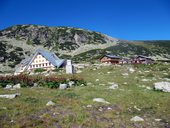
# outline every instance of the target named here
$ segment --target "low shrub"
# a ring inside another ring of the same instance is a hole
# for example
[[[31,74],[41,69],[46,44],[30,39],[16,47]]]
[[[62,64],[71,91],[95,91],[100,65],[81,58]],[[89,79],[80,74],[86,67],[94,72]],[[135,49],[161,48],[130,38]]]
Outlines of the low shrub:
[[[50,88],[58,88],[60,84],[64,83],[68,83],[70,81],[74,81],[75,85],[74,83],[75,86],[83,85],[81,84],[86,85],[86,83],[82,78],[72,77],[65,77],[49,76],[45,76],[39,75],[31,76],[23,74],[15,76],[0,76],[0,87],[4,87],[8,84],[15,84],[20,83],[22,87],[30,87],[34,85],[34,83],[36,83],[40,86],[46,86]]]

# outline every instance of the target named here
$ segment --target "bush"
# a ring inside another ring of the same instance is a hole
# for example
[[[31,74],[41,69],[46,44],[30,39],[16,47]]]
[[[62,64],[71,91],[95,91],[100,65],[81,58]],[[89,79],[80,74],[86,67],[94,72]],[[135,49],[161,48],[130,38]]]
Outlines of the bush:
[[[78,86],[84,84],[82,85],[86,85],[86,83],[82,78],[72,77],[64,77],[48,76],[48,77],[40,75],[31,76],[23,74],[15,76],[0,76],[0,87],[4,87],[8,84],[15,84],[20,83],[22,87],[30,87],[34,85],[34,83],[38,83],[39,86],[46,86],[50,88],[58,88],[60,84],[64,83],[68,83],[69,81],[73,81],[75,82],[75,86]]]

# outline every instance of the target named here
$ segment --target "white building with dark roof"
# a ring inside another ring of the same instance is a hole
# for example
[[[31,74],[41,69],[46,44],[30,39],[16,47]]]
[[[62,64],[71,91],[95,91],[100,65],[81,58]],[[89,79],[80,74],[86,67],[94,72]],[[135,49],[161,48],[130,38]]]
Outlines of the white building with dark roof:
[[[19,64],[18,68],[16,68],[15,74],[19,74],[25,71],[30,71],[34,70],[38,68],[42,68],[47,70],[51,70],[57,68],[59,68],[65,65],[66,60],[62,59],[60,59],[56,56],[54,52],[50,52],[45,50],[42,50],[38,49],[34,54],[34,55],[30,57],[25,59]]]

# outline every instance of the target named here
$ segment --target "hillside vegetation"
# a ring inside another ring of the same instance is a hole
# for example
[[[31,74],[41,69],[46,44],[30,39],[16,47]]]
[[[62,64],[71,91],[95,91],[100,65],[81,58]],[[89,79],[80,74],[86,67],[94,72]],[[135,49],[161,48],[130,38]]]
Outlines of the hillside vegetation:
[[[87,86],[77,86],[69,88],[65,90],[55,89],[50,89],[46,87],[22,88],[17,90],[8,90],[0,87],[0,94],[6,94],[20,93],[22,94],[14,99],[4,99],[0,98],[0,127],[5,128],[23,128],[27,127],[31,128],[44,128],[48,127],[55,128],[111,128],[120,128],[166,128],[170,127],[170,94],[168,93],[154,90],[154,83],[157,82],[170,80],[170,65],[156,64],[158,65],[139,65],[134,67],[129,65],[119,66],[113,66],[98,67],[93,66],[83,69],[81,73],[75,76],[82,77],[87,82]],[[130,121],[133,116],[138,116],[144,119],[144,121],[138,122]],[[94,102],[93,98],[102,98],[111,104]],[[114,83],[118,84],[118,89],[108,89]],[[47,101],[52,101],[56,104],[52,106],[46,106]],[[129,68],[134,68],[136,72],[129,72]]]
[[[101,33],[78,28],[68,27],[52,27],[33,25],[16,25],[0,31],[0,72],[7,71],[13,71],[15,66],[20,63],[21,60],[29,56],[34,53],[36,49],[44,49],[54,51],[58,56],[71,59],[77,62],[84,61],[88,61],[92,62],[98,60],[102,56],[106,54],[114,54],[124,56],[142,55],[151,56],[157,59],[170,59],[170,41],[131,41],[123,40],[111,37]]]

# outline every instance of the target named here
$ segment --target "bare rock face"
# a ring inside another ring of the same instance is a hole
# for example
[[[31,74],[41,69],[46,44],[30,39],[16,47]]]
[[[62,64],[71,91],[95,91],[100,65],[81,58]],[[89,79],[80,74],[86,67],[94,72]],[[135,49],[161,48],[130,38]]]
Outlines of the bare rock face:
[[[154,83],[154,88],[155,90],[159,90],[165,92],[170,92],[170,82],[156,82],[158,83]]]

